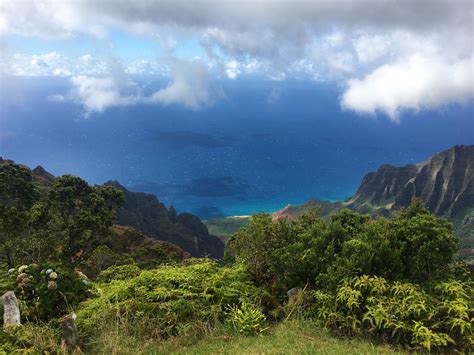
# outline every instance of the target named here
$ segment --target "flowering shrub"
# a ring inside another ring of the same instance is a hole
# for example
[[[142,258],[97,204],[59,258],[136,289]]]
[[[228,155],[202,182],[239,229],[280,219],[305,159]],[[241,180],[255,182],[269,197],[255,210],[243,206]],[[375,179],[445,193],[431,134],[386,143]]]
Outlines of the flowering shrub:
[[[21,312],[22,316],[30,320],[47,320],[53,318],[59,317],[66,313],[80,302],[86,299],[90,291],[90,287],[89,282],[84,274],[48,265],[41,266],[36,264],[21,265],[18,269],[12,269],[8,270],[8,276],[15,286],[14,290],[20,302]]]

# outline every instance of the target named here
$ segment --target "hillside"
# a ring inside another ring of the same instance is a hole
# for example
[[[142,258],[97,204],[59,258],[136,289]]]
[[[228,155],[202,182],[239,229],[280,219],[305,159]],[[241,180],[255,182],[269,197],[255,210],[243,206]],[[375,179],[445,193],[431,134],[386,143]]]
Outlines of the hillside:
[[[222,241],[218,238],[209,234],[207,228],[198,217],[188,213],[177,214],[175,210],[172,206],[168,209],[161,203],[155,195],[130,191],[115,181],[105,183],[118,188],[124,192],[125,196],[125,205],[117,210],[117,224],[127,226],[131,226],[143,232],[156,239],[170,242],[178,246],[195,257],[209,256],[214,258],[218,258],[222,256],[224,247]]]
[[[117,182],[114,181],[106,183],[121,189],[125,195],[125,202],[122,208],[117,210],[116,224],[123,226],[130,226],[156,240],[159,240],[173,245],[183,252],[195,257],[199,257],[208,256],[214,258],[222,258],[224,246],[222,242],[219,238],[209,234],[207,228],[198,217],[188,213],[177,214],[172,205],[168,210],[154,195],[129,191]],[[35,184],[43,199],[45,197],[55,177],[41,166],[36,167],[32,170],[25,166],[24,167],[31,171]],[[0,163],[14,163],[13,161],[0,158]]]

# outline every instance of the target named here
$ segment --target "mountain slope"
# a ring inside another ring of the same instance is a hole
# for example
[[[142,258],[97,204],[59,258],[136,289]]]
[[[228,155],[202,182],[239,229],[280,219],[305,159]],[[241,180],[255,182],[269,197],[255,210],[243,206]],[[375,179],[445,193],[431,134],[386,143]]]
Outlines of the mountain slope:
[[[117,224],[126,226],[130,226],[145,233],[150,236],[157,239],[170,242],[180,247],[185,251],[196,257],[207,256],[215,258],[219,258],[223,256],[224,246],[221,240],[214,236],[209,234],[207,228],[198,217],[188,213],[177,214],[173,207],[167,208],[159,201],[155,195],[130,191],[115,181],[107,182],[106,184],[119,188],[125,193],[125,205],[117,211]]]
[[[347,202],[347,207],[363,211],[384,208],[388,210],[397,209],[410,203],[412,196],[420,197],[430,211],[439,215],[451,218],[455,218],[466,211],[466,209],[474,207],[474,145],[468,146],[460,145],[434,155],[427,160],[418,164],[401,167],[396,167],[389,165],[382,165],[376,172],[372,172],[366,175],[355,195]]]

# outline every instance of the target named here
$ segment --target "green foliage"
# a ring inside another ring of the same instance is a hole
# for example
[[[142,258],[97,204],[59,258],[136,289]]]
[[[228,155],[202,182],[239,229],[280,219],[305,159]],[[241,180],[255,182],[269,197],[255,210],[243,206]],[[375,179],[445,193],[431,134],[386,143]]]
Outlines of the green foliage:
[[[314,292],[314,308],[316,316],[329,328],[344,334],[357,335],[365,334],[375,338],[406,345],[420,346],[429,351],[434,349],[441,350],[451,349],[466,350],[470,348],[472,335],[471,320],[474,315],[472,309],[472,285],[454,281],[448,281],[437,284],[434,293],[428,293],[415,284],[398,282],[390,282],[380,277],[363,276],[355,277],[341,285],[334,294],[318,291]]]
[[[228,319],[229,321],[237,332],[244,335],[261,335],[264,331],[268,329],[265,325],[266,319],[265,315],[257,308],[253,307],[249,302],[243,301],[239,308],[238,305],[228,306]]]
[[[269,215],[256,215],[248,226],[240,230],[229,240],[226,250],[227,260],[243,263],[248,269],[257,284],[269,286],[276,290],[282,291],[295,286],[301,287],[308,283],[317,287],[335,289],[342,279],[365,274],[381,276],[389,280],[408,280],[419,283],[427,283],[445,278],[450,273],[449,268],[456,250],[457,238],[453,235],[450,224],[445,220],[432,215],[422,206],[418,200],[414,200],[411,206],[398,212],[394,218],[388,219],[381,217],[372,221],[367,216],[345,209],[338,212],[325,221],[315,211],[300,217],[293,222],[283,220],[273,223]]]
[[[37,354],[57,354],[62,353],[59,340],[60,338],[59,330],[49,324],[37,324],[29,323],[18,327],[12,328],[8,333],[4,332],[0,329],[0,354],[34,353]]]
[[[15,266],[17,254],[25,244],[25,236],[27,229],[28,213],[30,208],[39,197],[38,193],[35,187],[30,170],[22,166],[7,162],[0,163],[0,261],[7,262],[9,267]]]
[[[126,266],[134,264],[134,260],[130,255],[123,253],[118,253],[113,251],[106,245],[100,245],[92,252],[90,256],[83,264],[83,269],[85,273],[92,278],[96,277],[103,271],[115,266]]]
[[[0,262],[5,262],[10,267],[21,264],[52,262],[60,262],[72,268],[81,264],[100,245],[104,244],[115,218],[115,207],[119,206],[124,200],[123,193],[119,190],[110,186],[91,186],[85,181],[77,177],[66,175],[55,179],[51,186],[45,191],[40,199],[37,185],[33,179],[31,172],[28,168],[7,161],[0,163]]]
[[[20,304],[22,318],[32,321],[47,320],[59,317],[74,309],[79,303],[87,298],[90,294],[90,285],[88,280],[81,273],[75,272],[59,267],[54,267],[48,264],[39,266],[35,264],[21,266],[17,269],[9,269],[9,278],[14,285],[13,289],[19,300]]]
[[[188,265],[176,266],[164,266],[154,270],[143,270],[138,276],[124,280],[115,280],[107,284],[98,285],[99,297],[86,301],[78,312],[78,325],[82,332],[93,339],[98,330],[113,324],[124,334],[131,335],[138,337],[160,338],[178,334],[190,328],[203,327],[212,327],[225,319],[226,307],[230,305],[237,304],[244,300],[254,301],[258,296],[259,292],[252,284],[248,275],[241,266],[220,268],[216,263],[205,260],[191,260]]]
[[[108,268],[100,273],[97,279],[98,282],[102,282],[106,283],[110,282],[114,280],[127,280],[135,277],[139,275],[142,270],[138,266],[134,265],[121,265],[117,266],[112,266]]]
[[[429,213],[423,206],[421,201],[417,199],[413,199],[412,204],[398,213],[390,225],[391,248],[399,253],[402,270],[402,274],[404,278],[418,282],[422,282],[440,278],[440,272],[444,266],[448,265],[452,261],[453,257],[457,250],[458,243],[458,239],[452,232],[452,226],[447,220],[435,216]]]
[[[226,254],[227,261],[234,258],[240,263],[244,264],[256,283],[260,285],[270,285],[283,294],[288,288],[306,283],[308,279],[314,278],[324,263],[319,252],[324,238],[322,234],[324,227],[324,222],[315,212],[300,218],[297,223],[288,223],[284,221],[273,223],[269,215],[261,214],[254,217],[248,226],[236,233],[227,243]]]
[[[121,191],[110,186],[89,186],[86,181],[74,176],[65,175],[55,180],[49,192],[47,208],[50,216],[48,228],[60,245],[59,257],[64,262],[70,265],[77,265],[97,247],[105,242],[115,218],[115,211],[113,207],[123,203],[124,197]]]

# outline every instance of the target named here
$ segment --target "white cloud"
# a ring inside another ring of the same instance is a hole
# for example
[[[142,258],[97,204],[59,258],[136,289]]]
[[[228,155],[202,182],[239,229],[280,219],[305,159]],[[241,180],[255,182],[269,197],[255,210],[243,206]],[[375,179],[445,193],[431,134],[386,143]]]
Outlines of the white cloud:
[[[72,97],[84,106],[87,115],[93,112],[102,112],[109,107],[122,106],[133,104],[137,99],[132,96],[127,96],[123,95],[121,86],[118,80],[112,76],[98,78],[80,75],[72,78],[71,82],[73,86]]]
[[[156,92],[148,98],[145,98],[141,101],[167,104],[179,104],[191,109],[196,110],[208,105],[212,103],[214,99],[218,97],[218,93],[214,87],[212,87],[208,71],[206,66],[200,63],[182,61],[178,61],[175,65],[172,71],[172,79],[167,87]]]
[[[227,76],[231,79],[236,79],[241,73],[240,67],[240,63],[235,60],[231,60],[233,61],[229,61],[226,65],[226,72]]]
[[[391,45],[391,39],[385,36],[376,34],[378,35],[364,35],[360,36],[353,40],[353,45],[355,50],[357,54],[358,59],[363,63],[368,63],[376,60],[387,54],[389,52]]]
[[[63,55],[55,52],[39,55],[28,55],[16,53],[11,56],[3,58],[3,65],[6,66],[9,75],[26,76],[69,76],[71,73],[70,69],[71,67],[71,61]]]
[[[353,79],[349,81],[347,90],[342,97],[341,104],[343,108],[352,110],[362,113],[374,114],[378,111],[386,113],[391,119],[397,121],[402,110],[415,110],[436,108],[451,103],[464,103],[474,96],[474,57],[461,60],[451,63],[418,54],[414,54],[405,61],[399,61],[395,63],[382,65],[362,79]]]
[[[98,77],[85,75],[77,75],[70,78],[72,88],[67,95],[51,95],[50,99],[57,102],[72,101],[83,106],[85,111],[85,116],[89,117],[92,113],[100,113],[112,107],[130,106],[140,104],[160,104],[164,105],[177,104],[195,110],[212,104],[215,99],[219,98],[219,92],[211,83],[206,66],[199,63],[177,60],[172,71],[170,83],[165,87],[149,95],[143,95],[136,82],[130,79],[120,67],[116,67],[107,75]]]

